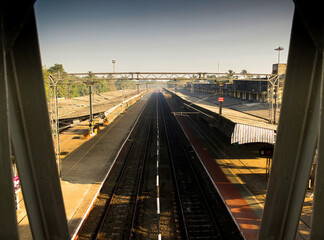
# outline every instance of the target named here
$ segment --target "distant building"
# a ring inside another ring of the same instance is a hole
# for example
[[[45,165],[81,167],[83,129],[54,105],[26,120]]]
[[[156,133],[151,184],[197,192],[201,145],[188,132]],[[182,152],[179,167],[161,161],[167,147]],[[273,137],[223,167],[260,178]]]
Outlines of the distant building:
[[[278,68],[278,65],[279,64],[273,64],[272,70],[272,74],[276,74],[280,75],[280,76],[285,74],[286,72],[287,64],[281,63],[281,65],[280,63]]]
[[[238,80],[233,80],[232,89],[230,90],[232,90],[230,94],[231,95],[235,98],[239,98],[249,100],[262,102],[266,102],[267,100],[267,94],[268,82],[264,81],[265,79],[254,79],[254,81]]]
[[[266,79],[256,78],[249,80],[244,77],[238,77],[237,80],[233,79],[232,84],[225,84],[223,87],[223,92],[224,96],[229,96],[233,97],[252,101],[265,102],[273,101],[274,97],[277,91],[277,99],[278,103],[281,103],[281,98],[283,90],[284,81],[287,64],[281,63],[283,64],[273,64],[272,74],[279,74],[279,84],[277,89],[273,89],[271,84]],[[215,94],[219,92],[219,88],[218,84],[214,84],[210,83],[208,84],[201,82],[197,82],[193,83],[187,83],[186,89],[190,89],[193,93],[195,91]]]

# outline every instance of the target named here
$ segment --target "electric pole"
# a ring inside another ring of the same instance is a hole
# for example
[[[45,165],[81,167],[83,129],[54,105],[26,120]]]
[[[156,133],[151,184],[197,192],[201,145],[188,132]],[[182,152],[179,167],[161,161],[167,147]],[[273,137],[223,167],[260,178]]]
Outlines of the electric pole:
[[[54,131],[55,141],[55,150],[56,160],[58,171],[59,177],[61,177],[61,167],[60,148],[59,130],[59,126],[58,107],[58,98],[57,85],[60,79],[60,72],[58,78],[59,79],[54,79],[54,77],[50,76],[49,78],[51,82],[53,87],[54,97],[54,115],[53,123],[55,118],[55,121],[54,129],[51,130]],[[53,112],[52,115],[53,117]]]
[[[274,107],[274,120],[273,118],[274,125],[276,123],[276,119],[277,105],[278,90],[279,80],[279,72],[280,56],[280,51],[284,50],[284,48],[280,46],[277,48],[273,50],[278,51],[278,59],[277,74],[277,78],[274,83],[274,93],[275,95],[274,100],[275,100]]]

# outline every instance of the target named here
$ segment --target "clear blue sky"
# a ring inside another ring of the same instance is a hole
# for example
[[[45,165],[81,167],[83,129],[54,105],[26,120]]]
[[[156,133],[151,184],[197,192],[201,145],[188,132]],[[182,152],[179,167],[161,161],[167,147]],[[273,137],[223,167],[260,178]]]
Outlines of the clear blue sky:
[[[38,0],[35,5],[42,59],[42,63],[48,67],[58,63],[62,64],[67,72],[105,72],[112,71],[112,59],[116,59],[116,71],[188,71],[217,72],[219,67],[219,72],[226,72],[230,69],[239,72],[244,69],[252,73],[271,73],[272,64],[277,62],[277,52],[273,50],[280,45],[286,49],[281,52],[281,62],[286,62],[289,45],[291,25],[294,5],[292,0],[124,0]]]

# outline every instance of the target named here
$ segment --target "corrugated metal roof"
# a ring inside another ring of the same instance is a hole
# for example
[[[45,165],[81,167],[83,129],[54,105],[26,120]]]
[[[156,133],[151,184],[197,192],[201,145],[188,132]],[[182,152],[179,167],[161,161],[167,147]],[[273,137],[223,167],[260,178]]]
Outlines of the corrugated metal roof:
[[[270,129],[263,128],[249,125],[236,123],[234,129],[234,130],[231,136],[231,143],[245,144],[247,143],[262,142],[266,143],[273,144],[275,143],[276,135],[275,131]]]

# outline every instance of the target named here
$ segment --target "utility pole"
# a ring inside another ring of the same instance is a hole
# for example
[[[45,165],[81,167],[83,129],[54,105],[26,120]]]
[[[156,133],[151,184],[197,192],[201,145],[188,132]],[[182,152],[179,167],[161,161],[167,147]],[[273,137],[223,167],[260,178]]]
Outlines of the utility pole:
[[[120,84],[122,96],[122,104],[125,100],[124,91],[124,84],[121,82]]]
[[[56,160],[58,171],[59,177],[61,177],[61,167],[60,148],[59,130],[59,126],[58,107],[58,99],[57,86],[58,82],[60,79],[60,75],[59,73],[58,78],[56,81],[51,75],[49,78],[53,85],[54,99],[54,114],[55,122],[54,129],[52,129],[52,131],[54,130],[55,142],[56,142],[55,146],[55,150]]]
[[[93,119],[93,113],[92,98],[92,85],[90,85],[88,86],[89,90],[89,101],[90,105],[89,103],[90,107],[90,116],[89,120],[92,125]]]
[[[139,85],[141,84],[137,83],[136,82],[137,89],[137,93],[139,93]]]
[[[273,111],[272,112],[273,108],[273,94],[272,89],[273,91],[272,81],[271,83],[269,78],[268,80],[267,87],[267,100],[269,104],[269,122],[272,123],[273,119],[272,117]]]
[[[275,109],[276,111],[274,104],[274,93],[275,95],[274,91],[275,85],[273,84],[276,84],[271,82],[270,85],[271,83],[271,109],[273,109],[273,115],[272,122],[275,123],[275,116],[276,118],[275,113]]]
[[[277,77],[274,82],[274,92],[275,96],[274,101],[275,99],[274,110],[274,121],[273,119],[274,124],[276,124],[276,120],[277,104],[278,91],[279,79],[279,72],[280,56],[280,51],[284,50],[284,48],[280,46],[277,48],[273,50],[278,51],[278,60],[277,73]]]
[[[94,133],[93,128],[94,130],[93,119],[93,108],[92,104],[93,106],[92,100],[93,96],[92,95],[92,88],[93,84],[100,82],[97,80],[87,80],[89,81],[85,81],[84,84],[86,84],[88,86],[89,92],[89,127],[90,135]]]
[[[90,137],[93,133],[93,114],[92,97],[92,88],[93,82],[87,82],[86,84],[88,85],[89,93],[89,127]]]
[[[54,85],[54,89],[55,107],[56,111],[55,112],[55,125],[56,143],[56,157],[59,174],[60,177],[61,175],[61,165],[60,152],[59,135],[59,126],[58,109],[58,105],[57,88],[57,84]]]
[[[67,86],[67,94],[66,98],[69,99],[70,99],[70,83],[68,83]]]
[[[278,84],[279,80],[280,79],[276,79],[274,83],[274,107],[274,124],[276,124],[276,119],[277,105],[278,89]],[[279,74],[278,77],[279,78]]]
[[[176,94],[177,92],[177,86],[176,79],[174,79],[174,88]],[[199,76],[200,78],[200,74],[199,72]]]
[[[219,114],[220,118],[222,114],[222,105],[224,104],[222,104],[224,100],[223,95],[223,87],[224,83],[222,82],[220,82],[218,83],[219,87],[219,99],[218,97],[219,105]]]

